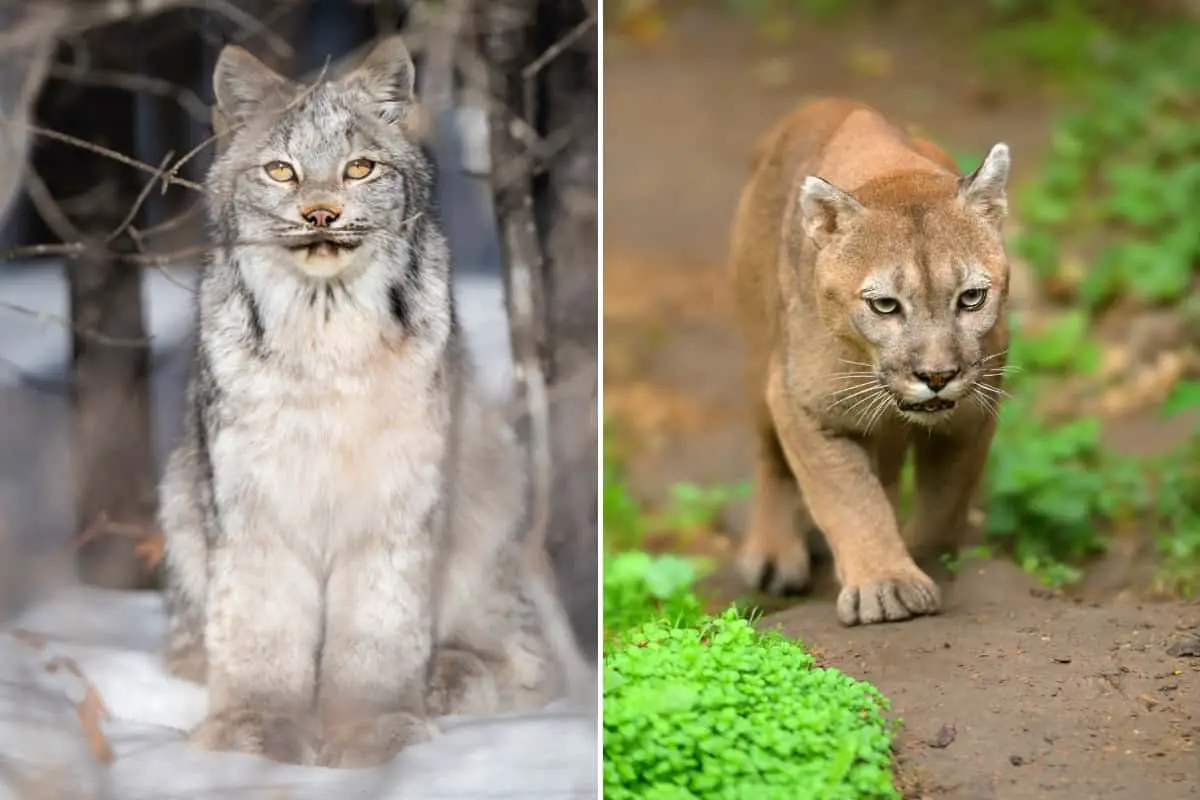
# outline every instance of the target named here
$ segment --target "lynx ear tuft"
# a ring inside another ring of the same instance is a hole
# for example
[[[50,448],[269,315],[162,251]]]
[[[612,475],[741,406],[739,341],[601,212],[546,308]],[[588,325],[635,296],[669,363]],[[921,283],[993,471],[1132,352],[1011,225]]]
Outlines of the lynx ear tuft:
[[[1010,168],[1010,155],[1008,146],[1003,143],[997,143],[992,148],[979,167],[971,173],[958,181],[958,196],[965,205],[995,225],[999,225],[1007,214],[1006,186]]]
[[[283,97],[294,85],[241,47],[233,44],[224,46],[217,60],[213,75],[213,88],[217,111],[225,123],[240,123],[265,105],[278,104],[282,105]]]
[[[803,181],[800,192],[799,205],[803,217],[805,234],[820,248],[825,247],[828,243],[848,231],[865,208],[851,195],[839,189],[823,179],[809,175]]]
[[[412,59],[402,37],[393,34],[378,41],[356,69],[344,78],[344,85],[358,88],[363,91],[377,103],[380,116],[390,124],[405,124],[414,105],[415,69]]]

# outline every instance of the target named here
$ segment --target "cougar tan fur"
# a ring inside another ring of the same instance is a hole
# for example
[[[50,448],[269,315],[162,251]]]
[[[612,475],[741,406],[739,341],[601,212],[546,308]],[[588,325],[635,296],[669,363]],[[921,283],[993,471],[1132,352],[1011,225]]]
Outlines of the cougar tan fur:
[[[849,100],[823,99],[799,108],[769,132],[759,147],[751,178],[740,198],[732,234],[732,258],[738,313],[748,347],[748,385],[758,445],[754,510],[737,559],[744,578],[753,586],[779,594],[803,590],[809,582],[810,558],[805,542],[795,533],[816,526],[829,542],[841,587],[837,603],[838,619],[849,625],[901,620],[940,610],[940,590],[909,553],[946,551],[958,545],[993,435],[1008,339],[1005,307],[1010,273],[999,227],[1006,214],[1007,145],[995,144],[976,171],[961,177],[952,159],[933,143],[908,136],[870,108]],[[895,514],[901,468],[910,445],[916,453],[916,504],[902,536]]]

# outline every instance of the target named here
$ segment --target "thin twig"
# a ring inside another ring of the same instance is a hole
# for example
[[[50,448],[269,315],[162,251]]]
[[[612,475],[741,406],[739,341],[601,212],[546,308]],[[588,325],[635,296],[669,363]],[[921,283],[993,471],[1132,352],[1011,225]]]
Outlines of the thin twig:
[[[73,136],[32,124],[20,125],[31,133],[65,143],[111,159],[143,172],[158,176],[160,169],[111,149]],[[168,174],[160,178],[173,185],[178,185],[201,192],[205,191],[201,184]],[[15,126],[19,124],[0,119],[0,125]]]
[[[530,520],[523,543],[522,562],[530,598],[543,624],[543,632],[563,674],[569,695],[577,700],[588,696],[593,679],[592,670],[581,652],[561,602],[553,588],[553,574],[546,548],[550,517],[553,468],[546,383],[541,361],[544,313],[543,258],[534,215],[529,171],[524,178],[500,181],[497,166],[513,159],[522,160],[511,111],[504,99],[513,100],[530,95],[530,81],[514,87],[508,76],[520,73],[515,62],[522,54],[525,33],[531,20],[495,3],[482,9],[484,53],[492,69],[486,95],[498,101],[489,103],[488,111],[498,232],[504,257],[504,277],[515,378],[529,415],[529,470],[531,479]]]
[[[32,318],[44,323],[55,324],[68,329],[85,338],[107,345],[117,347],[143,347],[150,346],[151,338],[121,338],[108,336],[89,329],[74,325],[70,320],[57,315],[36,311],[20,305],[0,300],[0,309]]]
[[[534,79],[538,73],[577,41],[595,24],[596,20],[594,16],[589,16],[547,49],[541,55],[522,70],[522,78],[527,81]]]
[[[158,174],[149,180],[140,192],[126,216],[118,226],[103,239],[107,245],[114,241],[132,225],[142,207],[156,184],[162,177],[167,166],[174,156],[174,152],[170,150],[160,162]]]

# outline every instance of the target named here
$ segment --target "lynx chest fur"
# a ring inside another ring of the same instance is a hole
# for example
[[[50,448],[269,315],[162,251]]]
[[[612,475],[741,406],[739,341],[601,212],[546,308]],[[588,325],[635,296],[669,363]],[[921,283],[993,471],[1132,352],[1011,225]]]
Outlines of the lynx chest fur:
[[[939,610],[941,592],[906,549],[905,540],[924,556],[954,548],[967,525],[967,514],[993,434],[1007,352],[1008,265],[1000,230],[1007,206],[1008,147],[997,143],[974,172],[962,177],[952,159],[933,143],[909,136],[871,109],[853,101],[829,99],[805,105],[779,123],[761,142],[752,176],[742,194],[733,227],[731,258],[740,322],[748,344],[747,389],[758,447],[753,518],[738,557],[745,580],[764,590],[783,593],[806,589],[810,558],[802,536],[813,526],[829,541],[841,585],[837,614],[846,625],[899,620]],[[901,469],[910,448],[915,458],[918,486],[915,506],[902,540],[895,515]],[[792,530],[798,514],[801,537]]]
[[[343,307],[294,319],[280,318],[260,347],[305,355],[294,362],[230,348],[225,359],[213,359],[213,371],[226,396],[220,412],[224,417],[211,444],[217,497],[235,492],[260,494],[262,507],[286,516],[278,530],[323,563],[349,539],[377,533],[381,524],[389,525],[393,536],[411,535],[429,520],[439,497],[448,410],[446,400],[438,395],[436,366],[404,358],[408,346],[399,337],[380,336],[378,320],[365,319],[343,300]],[[380,509],[393,509],[394,517],[380,518]]]

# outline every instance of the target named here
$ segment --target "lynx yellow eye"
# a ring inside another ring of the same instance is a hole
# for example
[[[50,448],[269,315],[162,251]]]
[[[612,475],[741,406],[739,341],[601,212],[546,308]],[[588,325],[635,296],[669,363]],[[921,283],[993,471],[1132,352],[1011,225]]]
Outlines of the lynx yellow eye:
[[[285,162],[281,161],[274,161],[265,165],[264,169],[270,178],[278,182],[289,182],[295,179],[296,175],[294,168]]]
[[[348,163],[344,171],[344,177],[351,180],[360,180],[369,176],[373,171],[375,167],[375,163],[367,159],[358,159]]]

